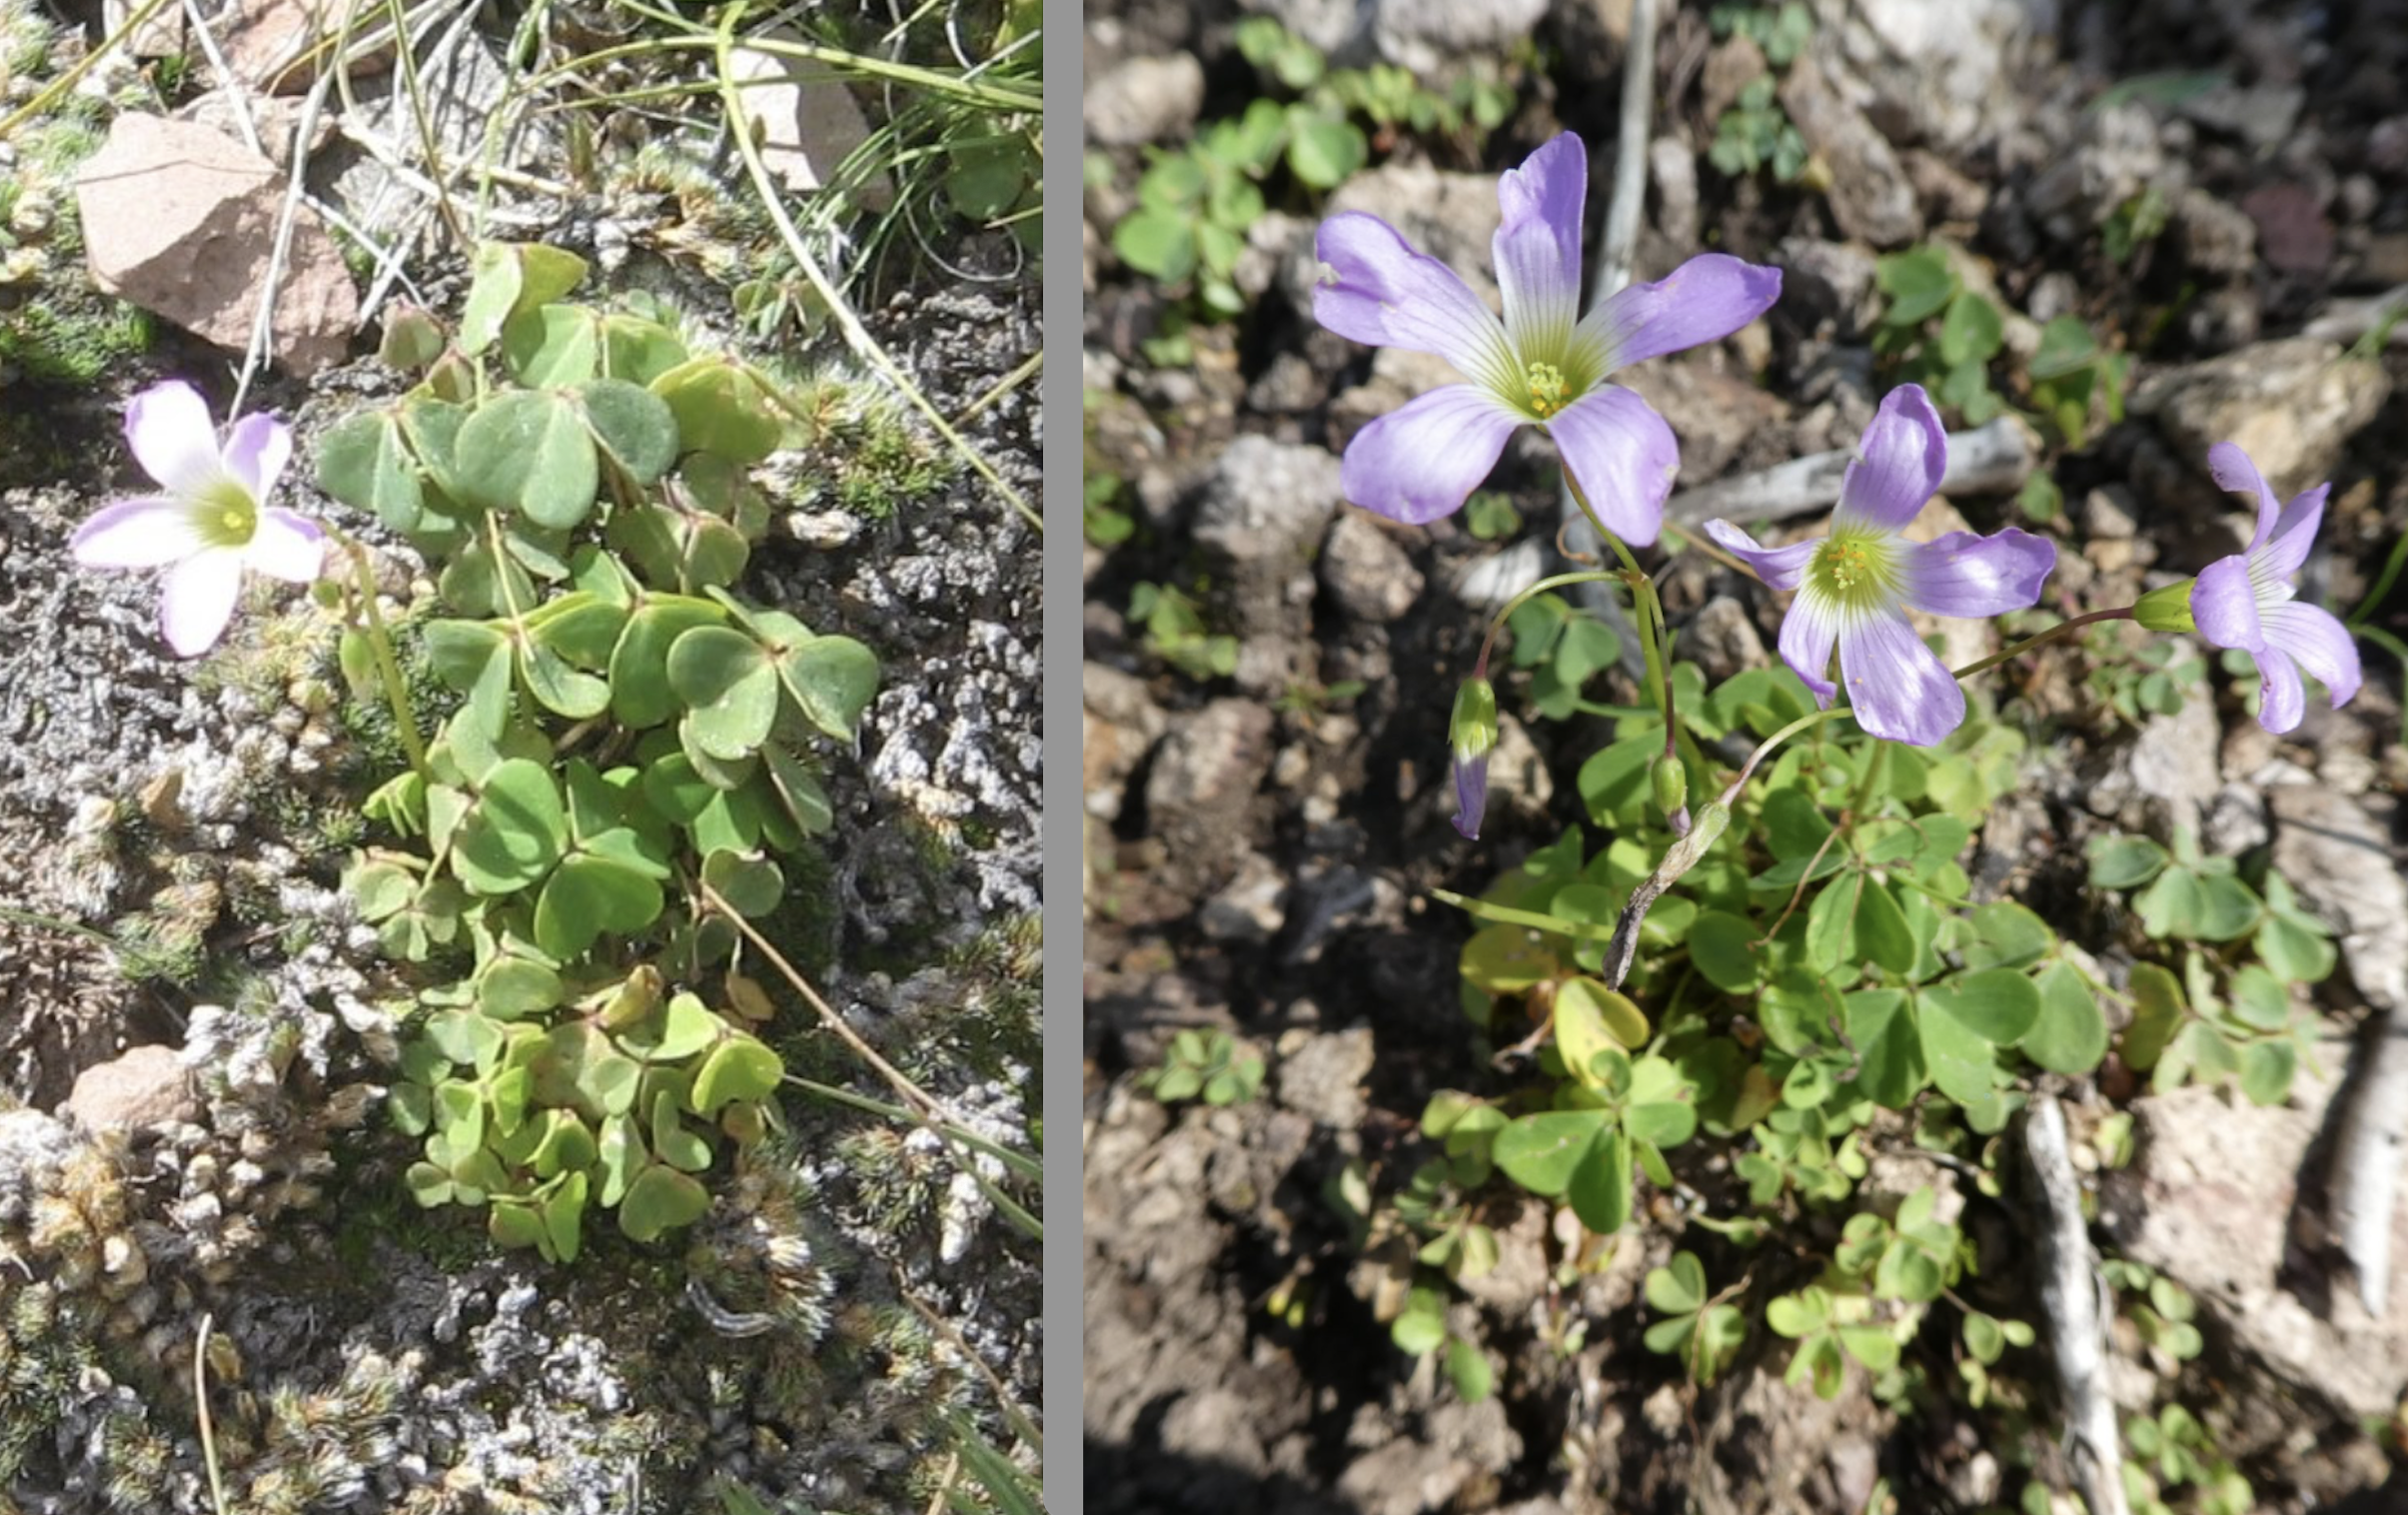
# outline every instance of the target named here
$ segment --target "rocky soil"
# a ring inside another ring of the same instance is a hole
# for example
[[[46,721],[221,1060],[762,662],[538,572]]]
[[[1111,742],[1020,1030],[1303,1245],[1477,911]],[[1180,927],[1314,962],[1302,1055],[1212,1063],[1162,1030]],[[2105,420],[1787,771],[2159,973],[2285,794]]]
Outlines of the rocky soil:
[[[917,1509],[966,1477],[950,1451],[961,1433],[1013,1447],[998,1402],[1041,1403],[1040,1246],[1000,1217],[931,1137],[826,1099],[789,1098],[786,1129],[681,1244],[642,1250],[597,1225],[573,1268],[492,1247],[478,1215],[419,1211],[399,1181],[414,1146],[384,1119],[399,985],[335,884],[370,758],[355,721],[310,686],[335,682],[331,622],[291,590],[250,599],[218,655],[184,664],[159,643],[152,576],[86,574],[68,559],[67,533],[102,503],[141,484],[121,440],[124,398],[163,377],[196,379],[223,405],[225,355],[174,331],[90,391],[10,383],[0,407],[0,1512],[211,1509],[192,1385],[195,1352],[206,1350],[217,1446],[235,1508],[263,1510],[714,1510],[748,1492],[781,1508]],[[836,828],[799,879],[814,926],[803,965],[838,1012],[976,1133],[1026,1149],[1036,1114],[1039,540],[981,480],[955,469],[881,518],[839,509],[823,485],[841,459],[793,454],[765,466],[780,524],[753,557],[744,592],[877,651],[884,675],[857,749],[827,763]],[[1037,274],[996,237],[975,234],[942,248],[948,272],[887,284],[863,318],[933,403],[1026,499],[1038,497],[1042,426],[1029,388],[996,389],[1042,346]],[[393,381],[345,331],[343,364],[301,381],[280,370],[249,401],[293,419],[299,442],[281,501],[377,542],[379,530],[313,489],[313,438]],[[551,222],[522,225],[604,266],[602,291],[672,287],[722,323],[725,291],[550,202]],[[772,1033],[793,1071],[882,1100],[888,1087],[800,1019]],[[841,344],[787,334],[776,357],[851,375]],[[748,1311],[777,1288],[814,1301],[816,1330]],[[415,269],[437,305],[467,287],[456,256]],[[397,595],[421,568],[405,548],[381,546],[378,566]]]
[[[1473,1406],[1387,1340],[1382,1261],[1357,1256],[1326,1186],[1357,1159],[1396,1186],[1423,1156],[1417,1119],[1434,1088],[1482,1086],[1456,992],[1465,917],[1427,898],[1432,886],[1473,892],[1582,814],[1571,777],[1611,730],[1603,719],[1541,720],[1512,686],[1482,840],[1455,836],[1445,723],[1494,606],[1550,566],[1557,504],[1546,444],[1526,431],[1495,478],[1529,524],[1517,539],[1476,540],[1461,517],[1406,531],[1340,505],[1337,456],[1357,428],[1449,374],[1427,359],[1354,347],[1310,322],[1313,223],[1332,209],[1373,209],[1483,288],[1500,170],[1564,127],[1592,145],[1592,222],[1606,194],[1628,4],[1550,0],[1467,13],[1423,4],[1260,4],[1345,63],[1396,60],[1440,80],[1474,54],[1523,71],[1514,112],[1482,148],[1399,133],[1331,197],[1275,196],[1235,274],[1249,312],[1194,331],[1192,363],[1150,361],[1171,296],[1117,262],[1108,240],[1153,145],[1242,111],[1256,77],[1229,40],[1234,10],[1121,1],[1089,8],[1087,130],[1118,172],[1088,192],[1088,472],[1116,475],[1134,534],[1086,554],[1086,1493],[1094,1509],[1343,1511],[1862,1511],[1880,1480],[1905,1510],[2002,1503],[2000,1459],[1947,1400],[1903,1421],[1852,1386],[1829,1405],[1779,1383],[1786,1352],[1754,1350],[1722,1387],[1686,1403],[1666,1360],[1641,1350],[1640,1279],[1672,1251],[1674,1228],[1642,1224],[1603,1273],[1572,1285],[1586,1340],[1550,1337],[1568,1302],[1542,1209],[1499,1224],[1504,1259],[1449,1319],[1497,1363],[1500,1394]],[[1960,8],[1832,0],[1779,98],[1829,174],[1825,193],[1722,174],[1705,157],[1720,114],[1768,64],[1752,41],[1715,38],[1702,6],[1674,9],[1661,33],[1641,280],[1711,247],[1786,269],[1785,299],[1757,328],[1628,374],[1681,438],[1683,491],[1853,442],[1876,403],[1877,256],[1935,236],[1966,250],[1965,279],[2009,307],[2007,349],[2027,353],[2041,322],[2071,313],[2133,356],[2128,413],[2074,449],[2036,452],[2063,492],[2050,609],[2117,606],[2245,544],[2249,521],[2202,473],[2208,444],[2239,439],[2283,496],[2330,478],[2333,502],[2301,595],[2354,608],[2408,521],[2408,340],[2352,356],[2375,299],[2408,279],[2408,6],[1993,0]],[[2181,1375],[2269,1510],[2400,1508],[2395,1420],[2408,1373],[2408,1269],[2375,1321],[2334,1273],[2321,1192],[2343,1088],[2371,1030],[2408,987],[2400,667],[2370,645],[2358,701],[2270,739],[2218,671],[2175,714],[2101,720],[2081,653],[2030,659],[1999,692],[2035,735],[2029,776],[1967,864],[1984,894],[2024,898],[2120,974],[2130,924],[2083,901],[2080,845],[2099,830],[2198,830],[2212,853],[2271,857],[2342,938],[2344,969],[2317,991],[2330,1055],[2274,1110],[2194,1089],[2141,1095],[2118,1063],[2059,1089],[2080,1138],[2115,1108],[2135,1115],[2136,1158],[2097,1183],[2097,1238],[2197,1293],[2209,1351]],[[1779,616],[1762,590],[1691,555],[1665,582],[1682,653],[1717,677],[1766,661]],[[1270,1063],[1262,1096],[1237,1108],[1163,1107],[1132,1082],[1188,1026],[1228,1030]],[[1168,666],[1126,611],[1136,584],[1196,585],[1207,629],[1240,639],[1232,675],[1200,680]],[[2016,1189],[1968,1209],[1993,1308],[2023,1313],[2032,1216]],[[2165,225],[2120,262],[2101,250],[2101,228],[2151,190]],[[2119,1338],[2118,1401],[2136,1409],[2172,1365]],[[2020,522],[2009,485],[1949,502],[1977,531]],[[2053,1466],[2045,1393],[2026,1449]],[[1626,674],[1606,674],[1590,699],[1636,699]],[[2408,629],[2397,591],[2374,624]]]

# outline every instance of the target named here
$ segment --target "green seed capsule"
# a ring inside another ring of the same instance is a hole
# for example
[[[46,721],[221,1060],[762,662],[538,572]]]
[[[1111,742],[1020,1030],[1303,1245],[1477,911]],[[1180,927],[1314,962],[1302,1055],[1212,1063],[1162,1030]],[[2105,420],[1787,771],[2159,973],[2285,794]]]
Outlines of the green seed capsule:
[[[1664,815],[1670,818],[1685,807],[1687,795],[1686,765],[1676,754],[1659,755],[1651,764],[1650,775],[1655,803]]]

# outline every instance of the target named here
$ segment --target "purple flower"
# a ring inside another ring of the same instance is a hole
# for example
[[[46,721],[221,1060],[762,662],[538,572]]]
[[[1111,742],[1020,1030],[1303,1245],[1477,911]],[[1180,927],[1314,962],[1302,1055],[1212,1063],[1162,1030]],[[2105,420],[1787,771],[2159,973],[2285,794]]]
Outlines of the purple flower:
[[[1917,546],[1899,536],[1937,490],[1946,466],[1946,436],[1924,390],[1908,383],[1887,394],[1845,473],[1828,537],[1769,551],[1726,521],[1707,522],[1705,532],[1751,566],[1772,589],[1800,591],[1779,633],[1780,654],[1827,710],[1836,687],[1824,677],[1835,642],[1853,716],[1868,734],[1914,746],[1933,746],[1960,725],[1966,711],[1962,693],[1948,670],[1914,633],[1904,613],[1909,608],[1951,617],[1986,618],[2034,605],[2055,558],[2050,543],[2013,528],[1982,538],[1960,531]]]
[[[1725,337],[1760,316],[1779,296],[1782,273],[1715,253],[1694,258],[1659,283],[1627,287],[1582,319],[1580,265],[1587,158],[1581,139],[1565,132],[1499,180],[1504,220],[1494,238],[1494,259],[1503,300],[1502,323],[1452,269],[1415,249],[1388,223],[1359,211],[1339,214],[1322,224],[1315,245],[1325,281],[1314,293],[1314,315],[1323,326],[1354,341],[1436,354],[1473,381],[1436,390],[1365,426],[1345,450],[1341,480],[1346,498],[1390,519],[1420,525],[1451,514],[1493,469],[1511,433],[1526,423],[1546,428],[1600,519],[1621,538],[1639,546],[1654,542],[1680,458],[1669,425],[1634,392],[1603,382],[1619,368]]]
[[[136,395],[127,407],[126,438],[139,464],[166,493],[112,501],[83,523],[70,539],[73,557],[85,567],[109,569],[168,568],[160,601],[164,639],[180,657],[196,657],[215,645],[230,620],[246,568],[299,584],[319,576],[326,543],[320,527],[290,511],[264,507],[291,455],[290,429],[273,417],[255,414],[237,422],[221,448],[204,399],[188,384],[167,381]]]
[[[2261,679],[2260,725],[2277,736],[2295,730],[2305,714],[2302,670],[2326,686],[2335,709],[2349,703],[2363,680],[2357,649],[2340,622],[2324,610],[2295,602],[2292,581],[2310,550],[2330,488],[2329,482],[2302,493],[2278,511],[2274,496],[2247,454],[2230,441],[2209,449],[2210,474],[2222,489],[2255,495],[2259,512],[2256,532],[2245,553],[2220,559],[2199,574],[2190,607],[2199,633],[2216,647],[2245,651],[2256,661]]]

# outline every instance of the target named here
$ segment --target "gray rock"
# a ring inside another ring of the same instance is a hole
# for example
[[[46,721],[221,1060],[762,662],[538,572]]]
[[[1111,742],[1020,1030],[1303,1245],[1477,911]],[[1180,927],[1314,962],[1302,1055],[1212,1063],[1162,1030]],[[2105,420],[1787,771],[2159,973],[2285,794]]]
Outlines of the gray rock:
[[[1733,597],[1719,596],[1707,602],[1680,633],[1676,643],[1676,657],[1697,663],[1712,683],[1718,683],[1741,671],[1768,666],[1769,660],[1762,638],[1743,604]]]
[[[1358,510],[1342,511],[1332,527],[1318,563],[1321,585],[1346,613],[1360,620],[1384,625],[1399,620],[1410,610],[1424,589],[1424,580],[1399,542],[1373,516]]]
[[[1867,331],[1880,313],[1875,287],[1876,257],[1870,249],[1858,244],[1793,236],[1782,243],[1776,261],[1786,269],[1783,289],[1784,307],[1794,306],[1811,321],[1831,323],[1832,336],[1844,341]]]
[[[1206,86],[1202,66],[1193,54],[1183,51],[1160,57],[1139,56],[1126,59],[1086,84],[1083,100],[1083,120],[1090,140],[1106,146],[1129,147],[1186,135],[1194,125],[1202,106]]]
[[[1527,40],[1548,9],[1549,0],[1494,0],[1490,4],[1466,5],[1457,0],[1378,0],[1372,24],[1372,38],[1384,58],[1418,74],[1434,73],[1469,54],[1502,51]]]
[[[2203,818],[2202,840],[2209,855],[2237,856],[2267,841],[2271,833],[2267,823],[2264,795],[2253,785],[2227,781],[2218,789]]]
[[[1861,239],[1878,248],[1900,247],[1921,236],[1923,220],[1914,192],[1889,141],[1845,95],[1831,75],[1839,66],[1812,49],[1795,61],[1779,92],[1782,104],[1806,141],[1830,166],[1832,181],[1826,197],[1834,220],[1848,237]]]
[[[1337,1130],[1352,1130],[1361,1124],[1368,1110],[1368,1098],[1363,1086],[1375,1061],[1375,1047],[1371,1029],[1357,1025],[1336,1033],[1308,1034],[1299,1046],[1283,1047],[1274,1077],[1280,1103],[1320,1124]]]
[[[1286,918],[1283,901],[1287,886],[1286,873],[1259,852],[1248,850],[1239,860],[1235,879],[1201,905],[1197,915],[1197,926],[1211,939],[1242,945],[1258,945],[1268,942],[1283,926]]]
[[[2256,227],[2246,213],[2204,191],[2193,187],[2177,198],[2172,209],[2171,228],[2184,261],[2199,272],[2225,277],[2246,275],[2256,264]]]
[[[2232,1093],[2195,1085],[2133,1101],[2139,1135],[2134,1163],[2108,1173],[2102,1182],[2099,1221],[2126,1256],[2165,1272],[2220,1315],[2234,1342],[2285,1381],[2352,1414],[2389,1414],[2408,1383],[2408,1214],[2395,1215],[2391,1307],[2383,1321],[2369,1319],[2352,1289],[2332,1289],[2325,1315],[2280,1284],[2299,1172],[2335,1091],[2334,1077],[2349,1059],[2348,1043],[2328,1038],[2314,1053],[2321,1075],[2303,1060],[2286,1106],[2258,1107]]]
[[[2091,113],[2085,120],[2084,135],[2071,151],[2062,153],[2035,177],[2025,197],[2026,207],[2056,240],[2079,241],[2140,190],[2166,179],[2166,162],[2155,118],[2144,104],[2124,103]]]
[[[2265,792],[2275,819],[2274,865],[2313,910],[2338,929],[2340,949],[2353,981],[2371,1006],[2395,1012],[2408,1007],[2408,882],[2403,881],[2395,847],[2388,833],[2358,800],[2323,784],[2277,784]]]
[[[1272,760],[1272,716],[1265,707],[1238,699],[1221,699],[1176,720],[1153,763],[1145,789],[1152,834],[1162,839],[1175,864],[1196,877],[1200,892],[1217,886],[1233,872],[1248,840],[1250,810]]]
[[[1498,294],[1491,269],[1492,239],[1502,220],[1495,175],[1448,174],[1423,164],[1393,162],[1348,180],[1330,199],[1323,216],[1358,210],[1384,219],[1424,253],[1447,264],[1495,309]],[[1281,270],[1281,287],[1297,311],[1310,312],[1312,291],[1318,281],[1318,266],[1310,238],[1302,240]]]
[[[2289,338],[2257,344],[2155,375],[2138,387],[2129,401],[2132,412],[2154,419],[2175,453],[2203,473],[2207,448],[2226,440],[2239,444],[2281,499],[2329,479],[2349,438],[2374,418],[2390,394],[2390,380],[2378,363],[2346,358],[2338,345],[2309,338]]]
[[[1089,662],[1082,665],[1082,790],[1086,812],[1106,821],[1117,818],[1122,808],[1126,781],[1164,731],[1168,722],[1137,678],[1102,664]]]
[[[1694,487],[1719,478],[1750,441],[1790,418],[1789,403],[1735,372],[1719,351],[1709,349],[1664,357],[1616,375],[1616,381],[1637,392],[1662,415],[1680,442],[1679,486]]]
[[[2205,806],[2213,800],[2220,786],[2217,768],[2219,728],[2210,703],[2192,698],[2174,716],[2152,715],[2127,753],[2084,794],[2085,802],[2094,813],[2115,819],[2122,827],[2168,837],[2176,827],[2199,828]]]
[[[1268,1470],[1268,1456],[1256,1430],[1257,1412],[1244,1396],[1228,1388],[1206,1387],[1176,1399],[1163,1417],[1159,1431],[1164,1452],[1193,1459],[1201,1465],[1227,1465],[1230,1471],[1258,1477]]]
[[[2122,485],[2108,485],[2088,491],[2081,508],[2080,525],[2085,535],[2094,539],[2129,540],[2137,535],[2136,503],[2130,490]]]
[[[1339,459],[1324,449],[1247,434],[1224,449],[1202,489],[1193,527],[1193,541],[1217,583],[1218,623],[1245,629],[1237,677],[1242,688],[1267,697],[1278,695],[1304,674],[1310,630],[1311,560],[1340,504]]]
[[[1680,137],[1664,136],[1651,142],[1648,159],[1658,227],[1669,242],[1684,248],[1695,246],[1700,236],[1697,153]]]

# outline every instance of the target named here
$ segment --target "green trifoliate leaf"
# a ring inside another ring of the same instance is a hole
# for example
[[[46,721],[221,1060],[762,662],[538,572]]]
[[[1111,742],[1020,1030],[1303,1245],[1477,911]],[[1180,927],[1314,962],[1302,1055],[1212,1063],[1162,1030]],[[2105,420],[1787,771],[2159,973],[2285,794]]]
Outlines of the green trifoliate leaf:
[[[623,472],[638,485],[650,485],[664,475],[677,458],[679,447],[679,422],[666,403],[641,385],[618,379],[600,379],[582,385],[577,392],[596,439]]]
[[[1508,1124],[1498,1135],[1491,1156],[1497,1167],[1525,1188],[1548,1198],[1564,1194],[1578,1165],[1607,1122],[1608,1114],[1603,1110],[1553,1111],[1524,1116]]]
[[[593,509],[601,478],[593,440],[577,406],[561,396],[545,392],[518,391],[501,394],[483,404],[462,427],[457,445],[460,482],[470,501],[493,510],[515,510],[540,526],[562,529],[577,526]]]
[[[739,1033],[727,1037],[711,1052],[696,1075],[687,1102],[690,1109],[708,1119],[729,1102],[758,1102],[774,1093],[783,1075],[783,1065],[774,1052],[753,1038]]]
[[[2085,1074],[2096,1068],[2107,1050],[2109,1032],[2095,995],[2079,971],[2068,963],[2058,962],[2044,969],[2034,980],[2040,995],[2040,1010],[2019,1046],[2033,1062],[2048,1070],[2071,1075]]]
[[[549,877],[538,900],[534,923],[537,941],[548,953],[565,960],[582,955],[602,932],[634,933],[658,918],[663,902],[659,883],[643,870],[615,858],[582,850],[564,857]]]
[[[784,421],[749,366],[722,356],[703,356],[688,361],[653,378],[648,386],[674,413],[680,437],[680,451],[703,451],[743,464],[758,463],[776,449],[782,438]]]
[[[1566,1197],[1585,1228],[1603,1235],[1618,1233],[1630,1218],[1633,1200],[1633,1151],[1630,1139],[1619,1129],[1608,1129],[1594,1139],[1573,1171]]]
[[[536,883],[559,861],[568,843],[567,818],[559,789],[546,766],[524,758],[510,758],[496,765],[484,780],[476,803],[457,829],[452,854],[453,869],[473,891],[491,895],[511,893]]]
[[[658,1164],[646,1167],[631,1181],[616,1210],[622,1232],[639,1243],[649,1243],[668,1231],[697,1221],[709,1208],[709,1193],[689,1175]]]
[[[671,692],[689,713],[684,727],[692,743],[708,756],[728,761],[750,756],[767,738],[775,719],[779,688],[778,671],[756,641],[731,629],[705,626],[687,630],[671,645],[664,667]]]
[[[413,533],[421,523],[423,497],[419,478],[397,418],[388,412],[370,411],[354,415],[328,431],[320,444],[317,471],[319,486],[338,501],[375,514],[389,529]]]
[[[841,636],[816,637],[784,654],[777,662],[777,675],[805,718],[827,735],[849,743],[857,734],[859,721],[876,694],[880,672],[875,656],[859,643]]]

